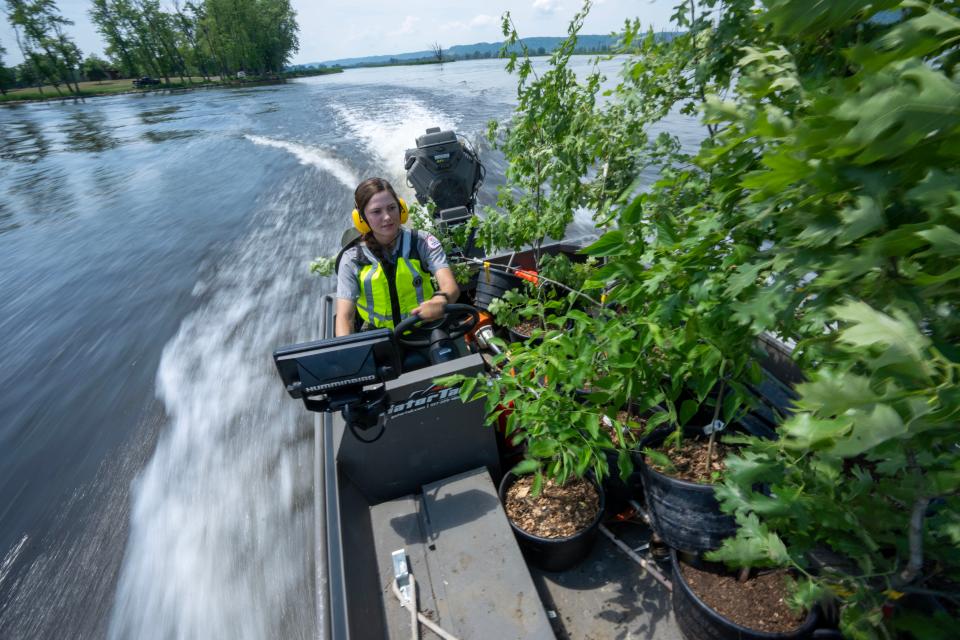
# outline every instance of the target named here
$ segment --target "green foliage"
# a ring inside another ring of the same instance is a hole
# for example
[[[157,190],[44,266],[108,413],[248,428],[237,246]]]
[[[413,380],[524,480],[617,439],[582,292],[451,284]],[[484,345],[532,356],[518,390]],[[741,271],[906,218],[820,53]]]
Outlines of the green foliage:
[[[506,416],[507,436],[525,444],[528,462],[519,470],[532,471],[562,484],[572,477],[580,477],[591,471],[599,482],[611,473],[605,453],[615,449],[609,433],[600,427],[606,412],[594,405],[585,405],[578,399],[578,392],[597,378],[608,365],[586,361],[581,356],[582,346],[600,326],[599,321],[581,312],[573,311],[565,317],[570,323],[561,328],[548,323],[547,328],[535,331],[532,337],[543,340],[537,347],[517,343],[510,345],[508,370],[496,377],[459,378],[437,381],[442,384],[462,383],[461,397],[466,400],[485,397],[488,420],[494,424],[502,413]],[[629,336],[625,334],[605,345],[609,354],[615,355]],[[631,470],[628,456],[619,470],[625,477]],[[500,362],[506,364],[504,356],[498,356]]]
[[[799,342],[798,354],[811,381],[799,387],[798,412],[784,424],[777,443],[749,439],[739,462],[732,462],[723,493],[724,507],[736,513],[742,529],[715,557],[739,564],[758,562],[773,539],[745,526],[758,516],[765,530],[785,544],[792,564],[804,568],[810,551],[826,547],[844,559],[848,569],[809,578],[812,583],[842,599],[844,631],[856,638],[885,637],[887,621],[879,612],[892,593],[909,592],[921,583],[955,580],[960,555],[947,530],[936,527],[957,514],[956,419],[960,406],[948,392],[957,382],[957,256],[955,240],[960,223],[949,211],[958,194],[954,172],[960,132],[960,91],[952,71],[950,34],[957,34],[957,18],[922,3],[822,3],[813,9],[803,3],[780,1],[756,16],[758,33],[769,32],[735,61],[736,79],[728,88],[705,92],[704,118],[714,129],[693,161],[710,180],[702,202],[715,204],[715,223],[729,246],[727,257],[740,248],[724,291],[736,322],[753,333],[769,329]],[[896,22],[866,21],[871,12],[897,5]],[[756,491],[763,482],[772,496]],[[699,206],[698,218],[712,214]]]
[[[635,150],[643,136],[643,131],[630,126],[624,117],[625,105],[620,103],[604,106],[599,99],[603,76],[594,70],[579,80],[568,64],[576,49],[578,35],[590,5],[589,0],[571,22],[567,38],[551,53],[549,69],[540,76],[535,72],[531,58],[508,13],[503,20],[504,41],[502,54],[508,58],[507,69],[518,76],[518,106],[513,120],[505,124],[491,121],[488,133],[491,143],[510,159],[506,174],[506,183],[500,190],[496,210],[489,211],[479,229],[478,238],[487,249],[508,248],[519,250],[525,245],[533,244],[539,260],[539,248],[547,238],[562,238],[577,209],[583,207],[604,216],[611,205],[634,180]]]
[[[571,291],[588,291],[592,288],[587,284],[598,267],[598,260],[592,257],[583,262],[573,262],[565,255],[560,252],[554,255],[546,254],[541,257],[538,276],[546,280],[560,285]]]
[[[89,80],[94,81],[101,81],[109,77],[108,70],[109,66],[107,62],[92,54],[83,61],[82,70],[83,75]]]
[[[451,269],[458,284],[463,285],[469,283],[476,270],[471,264],[458,258],[468,242],[468,238],[476,223],[476,219],[472,217],[468,223],[450,227],[446,225],[437,223],[434,217],[435,205],[431,201],[426,205],[412,203],[409,207],[409,221],[412,228],[425,231],[433,235],[441,242],[444,252],[448,257]]]
[[[6,67],[3,63],[2,56],[7,54],[6,50],[0,43],[0,93],[6,94],[7,90],[12,89],[16,81],[16,73],[14,68]]]
[[[334,275],[336,264],[336,256],[331,256],[329,257],[318,257],[311,261],[309,265],[309,270],[311,274],[322,276],[327,276]]]
[[[736,516],[741,532],[713,556],[736,565],[787,565],[799,572],[794,601],[807,607],[827,593],[839,601],[843,631],[850,638],[887,638],[901,632],[924,638],[930,625],[910,609],[913,593],[954,594],[953,606],[936,614],[955,617],[960,564],[960,431],[960,309],[960,177],[956,168],[960,150],[960,7],[955,3],[769,0],[706,0],[679,4],[673,19],[684,32],[669,40],[642,33],[638,21],[629,22],[621,39],[624,62],[620,83],[599,101],[599,77],[573,78],[563,46],[551,58],[549,69],[537,76],[525,51],[507,62],[518,77],[518,111],[511,122],[490,132],[510,163],[499,214],[489,216],[480,233],[488,246],[517,248],[561,236],[576,207],[593,210],[603,233],[585,252],[599,263],[583,285],[603,290],[616,311],[598,310],[591,316],[568,306],[552,309],[564,330],[544,329],[542,345],[512,345],[507,373],[467,393],[486,396],[492,417],[512,401],[508,425],[528,442],[529,468],[562,479],[591,467],[601,475],[606,471],[597,454],[609,445],[594,423],[629,400],[641,411],[662,407],[647,424],[669,422],[679,429],[726,388],[719,411],[728,423],[747,407],[747,386],[757,375],[755,339],[766,331],[796,342],[794,356],[806,375],[793,415],[783,423],[776,442],[741,436],[719,493],[724,509]],[[668,113],[698,114],[706,128],[701,147],[687,154],[669,131],[651,139],[645,134]],[[503,313],[546,315],[550,300],[508,300]],[[826,551],[837,560],[815,574],[809,567],[810,554]],[[658,180],[641,191],[635,180],[645,166],[658,169]],[[584,12],[571,23],[569,43],[574,43]],[[588,379],[592,389],[583,402],[573,400]],[[507,15],[504,31],[515,42],[517,33]]]
[[[127,78],[148,75],[168,80],[176,75],[183,81],[194,74],[207,78],[216,73],[222,78],[233,77],[240,71],[259,77],[280,74],[299,46],[296,16],[288,0],[260,0],[241,2],[230,0],[205,0],[201,2],[173,2],[173,12],[163,10],[157,0],[93,0],[90,17],[107,43],[107,54]]]
[[[8,19],[16,34],[17,42],[26,61],[30,62],[37,74],[51,84],[59,94],[61,85],[66,85],[67,89],[76,94],[80,93],[76,78],[78,68],[82,59],[82,53],[69,36],[64,32],[64,28],[74,23],[63,17],[53,0],[6,0]]]

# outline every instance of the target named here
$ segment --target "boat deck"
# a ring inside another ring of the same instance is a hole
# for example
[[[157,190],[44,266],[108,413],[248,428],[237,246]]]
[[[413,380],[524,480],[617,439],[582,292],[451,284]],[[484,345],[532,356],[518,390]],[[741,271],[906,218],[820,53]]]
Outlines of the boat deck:
[[[670,593],[605,536],[599,536],[588,558],[571,570],[552,573],[527,566],[514,538],[488,473],[481,468],[426,485],[421,492],[373,505],[369,510],[386,638],[410,638],[410,616],[393,592],[394,565],[391,557],[394,551],[404,549],[411,573],[416,577],[418,607],[429,619],[461,640],[485,638],[536,640],[552,638],[586,640],[648,638],[671,640],[682,638],[673,620]],[[641,547],[648,539],[649,529],[635,522],[609,523],[611,532],[632,548]],[[421,624],[421,638],[441,637]]]
[[[530,572],[552,624],[555,635],[559,640],[632,640],[637,639],[682,640],[682,635],[674,620],[670,592],[619,549],[606,537],[601,535],[586,559],[574,568],[558,573],[547,572],[531,567]],[[633,549],[647,543],[650,533],[645,525],[626,522],[607,524],[610,531]],[[659,562],[660,572],[669,577],[669,559]]]

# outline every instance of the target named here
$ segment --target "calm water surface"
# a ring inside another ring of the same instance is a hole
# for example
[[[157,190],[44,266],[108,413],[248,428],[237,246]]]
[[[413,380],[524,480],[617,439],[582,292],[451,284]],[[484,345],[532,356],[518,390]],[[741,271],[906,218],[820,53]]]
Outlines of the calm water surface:
[[[489,174],[480,202],[493,203],[504,163],[481,142],[488,119],[508,119],[515,101],[515,85],[498,60],[435,66],[358,70],[263,88],[120,96],[79,103],[42,104],[0,109],[0,439],[0,638],[306,638],[312,636],[312,422],[299,405],[286,397],[269,356],[278,345],[316,339],[320,297],[333,288],[332,279],[310,276],[305,266],[313,256],[334,254],[352,206],[352,188],[365,176],[382,175],[403,186],[402,153],[430,125],[456,129],[478,143]],[[700,135],[692,121],[675,117],[669,126],[692,144]],[[604,68],[614,77],[618,64],[607,62]]]

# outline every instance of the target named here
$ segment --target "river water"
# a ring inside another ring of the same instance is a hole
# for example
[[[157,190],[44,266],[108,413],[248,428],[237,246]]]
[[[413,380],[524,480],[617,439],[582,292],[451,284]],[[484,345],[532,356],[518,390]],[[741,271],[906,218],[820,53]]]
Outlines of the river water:
[[[0,109],[0,547],[0,638],[307,638],[313,634],[312,583],[312,420],[299,404],[286,397],[269,356],[277,346],[317,338],[319,300],[334,284],[307,272],[311,257],[334,254],[352,206],[352,189],[365,176],[382,175],[403,186],[403,153],[428,126],[452,127],[478,144],[489,174],[479,201],[492,205],[504,162],[481,141],[489,119],[508,119],[515,103],[515,84],[497,59],[445,65],[354,70],[267,87],[118,96],[77,103],[49,103]],[[700,136],[691,120],[676,118],[669,125],[689,141]],[[614,78],[619,63],[603,62],[604,70]],[[575,67],[585,72],[589,59],[577,58]]]

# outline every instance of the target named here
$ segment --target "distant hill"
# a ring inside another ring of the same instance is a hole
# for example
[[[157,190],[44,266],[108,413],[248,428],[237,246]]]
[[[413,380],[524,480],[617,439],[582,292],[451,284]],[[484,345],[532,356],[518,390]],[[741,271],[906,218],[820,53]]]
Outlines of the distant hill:
[[[349,67],[394,64],[418,60],[433,59],[434,51],[424,50],[413,52],[339,59],[297,65],[293,68],[311,68],[324,66],[328,67],[333,66]],[[490,58],[497,58],[503,42],[486,43],[482,42],[468,45],[456,45],[443,49],[444,60],[456,60]],[[581,53],[607,53],[616,43],[618,38],[608,35],[579,35],[576,52]],[[547,55],[566,38],[562,37],[533,37],[521,39],[532,55]],[[661,37],[673,37],[673,33],[662,33]],[[520,48],[519,44],[512,47],[519,52]]]

